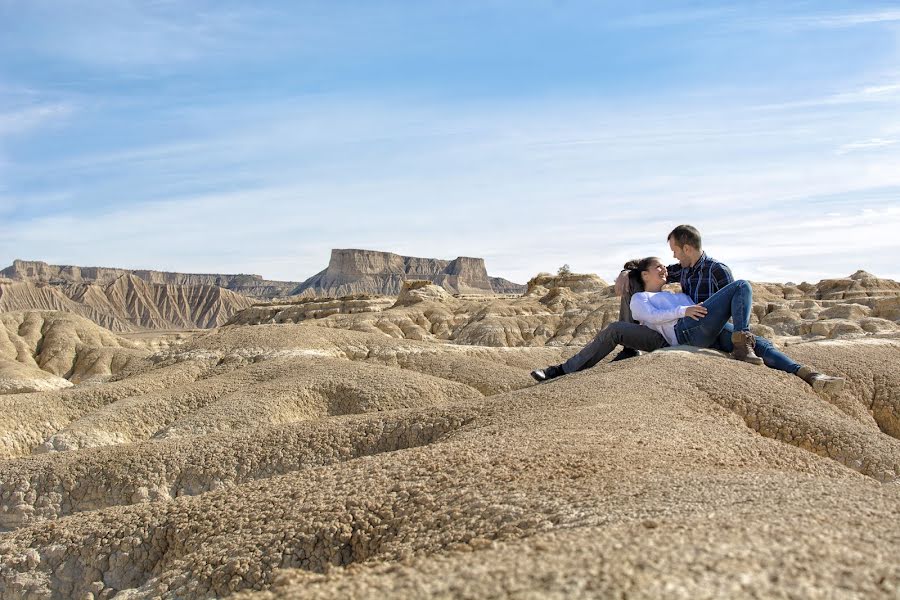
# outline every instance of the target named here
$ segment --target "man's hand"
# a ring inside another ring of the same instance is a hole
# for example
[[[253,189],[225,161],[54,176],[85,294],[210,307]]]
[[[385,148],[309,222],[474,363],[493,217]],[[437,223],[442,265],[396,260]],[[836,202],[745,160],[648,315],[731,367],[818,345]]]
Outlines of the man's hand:
[[[704,317],[708,313],[707,309],[700,304],[687,307],[685,311],[685,316],[691,318],[695,320],[699,320]]]

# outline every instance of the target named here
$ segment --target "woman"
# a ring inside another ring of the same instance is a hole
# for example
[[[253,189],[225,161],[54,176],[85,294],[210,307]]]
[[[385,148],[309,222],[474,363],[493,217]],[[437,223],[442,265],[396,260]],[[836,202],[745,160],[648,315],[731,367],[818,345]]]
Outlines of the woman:
[[[661,291],[667,279],[667,270],[657,257],[649,257],[640,261],[629,273],[630,288],[635,291],[630,304],[633,317],[643,325],[660,333],[670,345],[688,345],[711,348],[730,353],[737,359],[756,365],[764,364],[769,367],[799,376],[817,391],[839,392],[844,386],[844,379],[823,374],[795,362],[777,349],[765,338],[754,336],[749,329],[752,304],[752,288],[747,280],[737,280],[725,286],[701,304],[695,304],[688,295]]]

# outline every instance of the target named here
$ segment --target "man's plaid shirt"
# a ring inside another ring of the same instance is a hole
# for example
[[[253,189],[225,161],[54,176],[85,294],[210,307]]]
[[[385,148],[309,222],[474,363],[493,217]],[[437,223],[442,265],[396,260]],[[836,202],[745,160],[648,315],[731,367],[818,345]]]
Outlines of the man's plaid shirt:
[[[680,283],[683,292],[692,298],[695,303],[699,304],[703,302],[719,290],[734,281],[732,273],[726,265],[708,256],[703,252],[699,260],[692,267],[683,267],[679,264],[668,266],[668,283]]]

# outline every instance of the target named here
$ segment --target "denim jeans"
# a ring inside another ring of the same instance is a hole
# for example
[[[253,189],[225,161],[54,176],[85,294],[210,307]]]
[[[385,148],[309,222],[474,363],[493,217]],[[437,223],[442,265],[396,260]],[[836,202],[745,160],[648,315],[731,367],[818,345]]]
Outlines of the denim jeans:
[[[749,283],[745,280],[737,280],[725,286],[701,304],[708,310],[706,315],[698,320],[686,316],[678,320],[674,330],[679,343],[691,345],[703,348],[713,346],[723,328],[731,318],[734,322],[734,329],[738,331],[748,331],[752,306],[752,290]]]
[[[592,367],[616,348],[620,344],[626,347],[644,351],[652,351],[657,350],[668,345],[664,337],[657,332],[647,327],[634,323],[629,323],[618,321],[610,324],[597,334],[594,339],[585,346],[576,354],[560,366],[565,374],[569,374]]]
[[[717,292],[702,304],[708,310],[707,315],[698,320],[687,317],[679,319],[675,327],[676,336],[679,343],[701,347],[709,347],[728,353],[734,350],[731,336],[734,331],[748,331],[752,301],[752,291],[749,283],[744,280],[738,280],[729,284]],[[767,367],[794,374],[801,366],[774,347],[770,341],[755,335],[754,353],[762,359]],[[729,318],[733,318],[734,324],[728,323]]]

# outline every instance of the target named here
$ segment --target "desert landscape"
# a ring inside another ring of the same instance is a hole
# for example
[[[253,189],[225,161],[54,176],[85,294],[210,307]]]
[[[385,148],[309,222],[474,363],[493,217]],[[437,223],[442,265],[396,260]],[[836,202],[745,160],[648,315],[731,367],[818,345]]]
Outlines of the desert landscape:
[[[270,281],[254,275],[202,275],[63,266],[17,260],[0,278],[0,598],[487,598],[897,598],[900,586],[900,283],[861,271],[843,278],[796,284],[754,283],[753,331],[771,338],[797,361],[846,378],[846,388],[836,396],[818,395],[796,376],[739,362],[712,350],[669,348],[535,385],[529,370],[563,361],[618,316],[619,302],[610,283],[593,274],[539,274],[523,286],[489,276],[481,258],[425,259],[365,250],[334,250],[327,268],[304,282]]]

